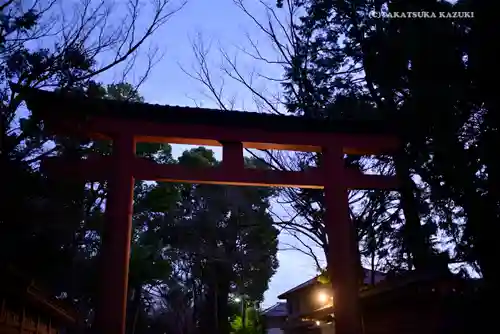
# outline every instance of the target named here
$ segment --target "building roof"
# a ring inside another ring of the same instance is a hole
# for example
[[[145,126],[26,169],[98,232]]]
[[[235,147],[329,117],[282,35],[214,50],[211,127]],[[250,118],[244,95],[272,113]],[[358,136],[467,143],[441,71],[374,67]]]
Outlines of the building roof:
[[[288,315],[287,306],[286,307],[286,302],[279,302],[274,305],[263,311],[263,315],[267,317],[284,317]]]
[[[395,119],[372,118],[363,120],[350,120],[342,119],[322,120],[301,116],[302,117],[235,111],[223,111],[215,109],[198,108],[163,105],[104,99],[86,97],[80,94],[42,91],[38,89],[16,87],[16,89],[27,102],[29,109],[39,116],[46,117],[56,117],[73,118],[93,116],[100,116],[139,121],[149,121],[157,123],[170,123],[208,125],[224,125],[235,128],[253,128],[275,132],[290,131],[318,133],[324,132],[339,133],[374,134],[387,134],[392,135],[401,130],[401,126],[397,126]]]
[[[458,276],[450,274],[446,275],[437,275],[434,273],[420,273],[412,271],[385,279],[379,284],[367,287],[361,290],[359,295],[361,299],[366,302],[369,300],[376,303],[380,303],[381,299],[371,299],[374,297],[385,295],[400,296],[401,300],[408,299],[408,294],[401,291],[405,289],[418,286],[419,288],[410,293],[422,295],[431,292],[432,296],[445,295],[459,295],[463,296],[468,293],[476,293],[481,287],[482,279],[465,279]],[[331,304],[326,306],[308,311],[300,314],[300,317],[311,317],[317,319],[329,315],[333,313],[333,307]],[[375,307],[381,307],[383,304],[376,304]],[[390,299],[390,303],[393,303],[395,299]],[[437,295],[434,291],[438,291]]]
[[[69,324],[75,324],[78,320],[76,310],[68,302],[56,299],[49,293],[33,280],[13,267],[0,265],[0,297],[24,302],[40,311],[55,318],[59,321]]]
[[[289,294],[293,293],[298,291],[319,284],[323,284],[319,282],[319,275],[306,281],[287,291],[278,296],[279,299],[286,299]],[[381,272],[377,271],[373,271],[363,268],[364,274],[364,283],[368,285],[371,284],[372,274],[373,272],[374,276],[374,282],[375,284],[385,279],[385,274]]]

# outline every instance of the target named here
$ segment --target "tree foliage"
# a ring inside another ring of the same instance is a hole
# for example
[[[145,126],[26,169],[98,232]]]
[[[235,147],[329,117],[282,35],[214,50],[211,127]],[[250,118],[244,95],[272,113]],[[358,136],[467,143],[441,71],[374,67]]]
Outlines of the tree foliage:
[[[370,169],[387,170],[392,169],[398,173],[403,183],[396,211],[386,207],[395,200],[389,195],[374,191],[364,202],[363,215],[353,216],[360,229],[359,236],[364,245],[363,253],[378,252],[375,257],[382,258],[393,255],[398,267],[423,269],[451,262],[466,263],[480,269],[485,277],[489,271],[488,259],[491,253],[483,248],[491,233],[489,226],[495,220],[498,203],[488,176],[483,172],[493,168],[486,162],[490,153],[478,147],[493,145],[481,134],[492,126],[485,118],[492,110],[484,110],[484,100],[477,98],[478,91],[470,80],[477,74],[470,67],[469,56],[478,48],[470,44],[476,20],[397,20],[370,17],[369,12],[389,11],[393,12],[420,11],[434,12],[467,11],[482,15],[480,11],[464,0],[456,3],[433,1],[424,3],[416,2],[342,2],[307,1],[301,4],[306,12],[296,30],[300,37],[301,51],[294,55],[293,66],[287,68],[285,88],[288,98],[287,105],[290,112],[321,117],[380,117],[400,119],[405,147],[393,160],[380,159],[375,167],[371,164]],[[404,224],[400,224],[402,215],[397,212],[404,213]],[[380,246],[389,241],[389,249]]]
[[[105,216],[106,182],[82,183],[48,177],[39,167],[44,157],[56,155],[77,158],[111,154],[110,143],[105,141],[83,141],[44,133],[42,123],[32,117],[15,90],[16,85],[55,90],[70,91],[98,98],[138,102],[144,101],[138,90],[150,67],[136,85],[123,80],[108,84],[98,81],[103,72],[122,70],[125,78],[144,42],[184,4],[169,6],[169,0],[153,0],[151,20],[141,36],[140,29],[147,22],[139,14],[139,1],[131,1],[119,28],[110,23],[112,3],[87,0],[73,3],[73,21],[68,16],[68,2],[42,1],[26,2],[13,0],[0,4],[0,45],[1,149],[0,156],[3,199],[0,205],[0,264],[14,266],[46,287],[60,298],[76,307],[85,325],[91,327],[98,281],[97,264]],[[229,333],[229,294],[245,294],[253,301],[261,301],[269,280],[277,268],[277,232],[267,211],[272,193],[267,189],[160,183],[137,181],[134,188],[133,235],[131,249],[127,325],[127,333],[148,332],[197,333],[203,325],[203,331]],[[200,148],[185,152],[179,159],[174,158],[169,144],[137,143],[137,155],[163,163],[176,163],[185,165],[212,166],[219,164],[210,150]],[[65,8],[56,21],[57,8]],[[44,40],[41,47],[33,41]]]
[[[494,156],[498,133],[497,121],[495,117],[498,99],[493,92],[492,74],[497,69],[489,67],[493,52],[489,43],[481,43],[499,34],[495,29],[488,31],[487,23],[492,22],[490,5],[467,1],[356,1],[286,0],[273,3],[262,1],[263,17],[252,11],[253,7],[243,0],[233,1],[255,24],[276,53],[269,52],[257,36],[249,36],[249,45],[240,47],[241,55],[265,68],[261,73],[247,75],[235,59],[223,50],[222,73],[245,87],[254,98],[256,109],[264,112],[329,119],[395,119],[399,121],[403,148],[392,157],[345,156],[346,166],[366,172],[385,174],[397,173],[403,184],[398,194],[376,191],[350,192],[351,218],[357,228],[362,264],[376,270],[399,272],[410,270],[447,272],[450,268],[468,277],[476,271],[492,286],[496,274],[493,270],[497,249],[490,248],[498,234],[497,224],[499,203],[496,160]],[[285,189],[280,194],[280,202],[294,209],[291,218],[281,218],[277,223],[290,234],[297,237],[301,250],[315,257],[312,244],[328,255],[328,239],[326,234],[322,191]],[[284,170],[301,170],[321,164],[320,154],[262,151],[253,153],[274,168]],[[212,79],[215,75],[207,66],[208,51],[199,40],[195,52],[201,69],[192,76],[202,83],[228,110],[231,104]],[[474,12],[473,18],[416,19],[394,19],[371,12]],[[262,80],[275,89],[278,82],[282,86],[274,90],[262,89]],[[282,70],[283,77],[272,77],[267,74]]]

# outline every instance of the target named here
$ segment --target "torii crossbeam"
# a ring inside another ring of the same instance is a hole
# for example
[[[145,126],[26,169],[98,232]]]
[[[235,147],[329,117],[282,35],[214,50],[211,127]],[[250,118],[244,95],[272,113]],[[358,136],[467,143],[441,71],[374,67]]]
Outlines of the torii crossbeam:
[[[46,169],[60,176],[78,177],[82,180],[105,180],[109,182],[105,231],[101,248],[101,290],[96,315],[96,326],[100,334],[125,334],[127,291],[131,235],[133,192],[134,179],[180,182],[234,185],[295,187],[325,189],[326,221],[329,244],[328,266],[335,298],[334,309],[337,334],[359,334],[363,332],[358,295],[358,267],[359,261],[354,227],[350,221],[348,199],[348,189],[396,189],[398,185],[396,177],[360,174],[344,167],[344,154],[387,154],[395,151],[400,145],[397,136],[391,133],[391,125],[384,121],[357,122],[351,121],[327,122],[304,118],[243,112],[223,112],[216,110],[164,106],[87,98],[66,94],[21,88],[21,93],[33,115],[44,121],[44,129],[52,134],[76,136],[92,139],[108,139],[113,143],[111,156],[69,161],[54,157],[45,163]],[[174,165],[162,165],[136,157],[135,148],[137,142],[170,143],[223,146],[223,159],[220,167],[191,169]],[[305,171],[284,171],[249,169],[244,168],[243,148],[322,152],[322,162],[320,167]]]

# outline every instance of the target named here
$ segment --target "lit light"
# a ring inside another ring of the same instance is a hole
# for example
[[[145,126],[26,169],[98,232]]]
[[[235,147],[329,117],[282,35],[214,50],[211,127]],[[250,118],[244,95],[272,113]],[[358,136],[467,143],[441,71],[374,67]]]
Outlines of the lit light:
[[[321,326],[319,325],[321,324],[319,320],[318,320],[315,322],[317,326]]]
[[[330,298],[329,298],[328,294],[327,294],[324,292],[319,292],[317,298],[320,303],[324,304],[328,302]]]
[[[234,299],[235,302],[240,302],[241,300],[241,298],[237,297],[235,298]]]

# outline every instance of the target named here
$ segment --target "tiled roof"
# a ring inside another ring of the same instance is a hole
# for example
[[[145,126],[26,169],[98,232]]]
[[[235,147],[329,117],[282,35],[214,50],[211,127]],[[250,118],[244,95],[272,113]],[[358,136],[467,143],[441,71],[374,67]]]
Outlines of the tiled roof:
[[[77,315],[71,304],[66,301],[56,299],[54,296],[43,289],[25,274],[13,267],[8,265],[0,265],[0,300],[3,298],[21,301],[25,305],[29,305],[39,311],[47,312],[51,317],[55,317],[59,320],[72,324],[76,323],[77,319]]]
[[[286,298],[289,294],[316,284],[320,284],[318,280],[319,276],[319,275],[314,277],[307,281],[306,281],[291,289],[278,296],[279,299],[286,299]],[[363,268],[364,274],[364,283],[368,285],[372,283],[371,281],[372,277],[372,273],[374,273],[374,278],[375,284],[380,282],[380,281],[384,280],[385,276],[385,274],[381,272],[377,271],[374,272],[370,270],[366,269]]]
[[[263,315],[267,317],[282,317],[287,316],[288,312],[287,311],[286,303],[284,302],[278,302],[276,304],[265,310],[264,309]]]

